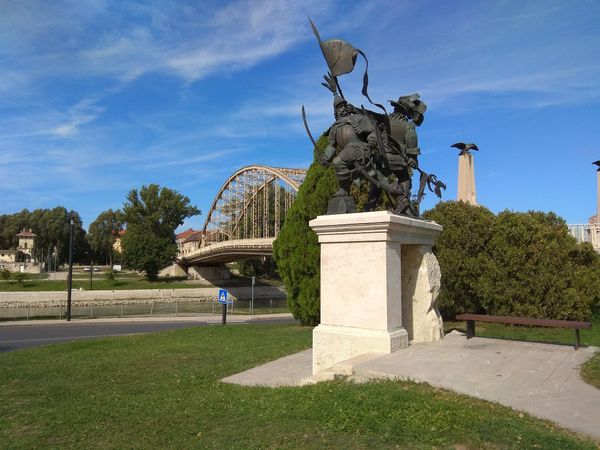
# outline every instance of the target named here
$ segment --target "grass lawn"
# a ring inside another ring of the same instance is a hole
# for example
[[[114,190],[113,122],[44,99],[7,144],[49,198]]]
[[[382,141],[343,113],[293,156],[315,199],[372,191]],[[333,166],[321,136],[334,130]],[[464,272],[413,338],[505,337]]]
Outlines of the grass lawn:
[[[162,278],[157,281],[151,282],[138,275],[126,274],[129,276],[120,275],[113,281],[106,280],[103,273],[94,273],[92,284],[94,290],[124,290],[147,289],[174,289],[208,287],[214,287],[214,285],[192,280],[186,281],[181,278]],[[0,282],[0,291],[17,292],[26,291],[62,291],[67,289],[67,280],[62,280],[58,281],[54,280],[37,280],[29,279],[20,284],[15,281],[7,282]],[[220,287],[228,287],[251,286],[251,279],[238,276],[232,276],[231,280],[225,280],[220,283]],[[73,273],[73,289],[80,289],[89,290],[89,274],[77,273]],[[281,285],[280,280],[263,280],[261,279],[256,281],[256,286]]]
[[[183,288],[206,287],[212,287],[212,285],[199,283],[188,283],[180,281],[170,281],[160,280],[153,283],[143,279],[117,279],[111,282],[98,275],[98,278],[94,278],[92,284],[94,290],[118,290],[141,289],[172,289]],[[26,291],[63,291],[67,289],[67,281],[63,280],[27,280],[20,285],[16,282],[4,283],[0,283],[0,291],[19,292]],[[73,289],[81,289],[89,290],[89,275],[88,278],[73,277]]]
[[[475,328],[477,336],[526,341],[532,341],[571,345],[575,343],[575,335],[574,330],[555,328],[535,327],[515,326],[500,324],[476,322]],[[583,379],[590,384],[600,389],[600,352],[598,352],[582,366],[581,374]],[[592,328],[580,331],[582,345],[600,347],[600,317],[596,317],[592,319]],[[467,323],[463,322],[444,322],[446,332],[456,329],[465,332]]]
[[[3,448],[192,448],[461,448],[542,448],[546,449],[597,448],[594,443],[559,429],[548,422],[515,412],[505,407],[432,388],[426,385],[392,381],[363,384],[332,382],[296,388],[251,388],[219,383],[221,378],[310,346],[312,329],[303,327],[264,325],[193,328],[164,333],[78,342],[0,354],[0,440]]]

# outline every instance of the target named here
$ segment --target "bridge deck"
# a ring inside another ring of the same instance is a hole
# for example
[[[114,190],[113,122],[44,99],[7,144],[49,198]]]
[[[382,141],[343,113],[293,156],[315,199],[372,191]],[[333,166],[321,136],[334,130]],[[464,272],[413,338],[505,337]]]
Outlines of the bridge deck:
[[[212,243],[189,253],[180,258],[180,263],[187,266],[197,264],[212,264],[230,262],[241,259],[262,256],[272,256],[274,237],[262,238],[234,240]]]

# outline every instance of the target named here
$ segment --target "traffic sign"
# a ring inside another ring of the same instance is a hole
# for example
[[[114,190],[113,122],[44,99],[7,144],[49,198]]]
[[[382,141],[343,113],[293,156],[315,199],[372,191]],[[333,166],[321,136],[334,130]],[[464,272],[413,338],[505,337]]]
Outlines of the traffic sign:
[[[228,291],[225,289],[219,289],[218,300],[219,303],[226,304],[228,303]]]

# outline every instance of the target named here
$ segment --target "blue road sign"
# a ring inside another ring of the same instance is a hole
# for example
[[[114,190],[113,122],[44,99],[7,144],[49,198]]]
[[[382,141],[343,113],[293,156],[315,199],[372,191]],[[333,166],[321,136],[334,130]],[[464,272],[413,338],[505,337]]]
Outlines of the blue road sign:
[[[228,303],[228,291],[225,289],[219,289],[218,300],[218,302],[224,304]]]

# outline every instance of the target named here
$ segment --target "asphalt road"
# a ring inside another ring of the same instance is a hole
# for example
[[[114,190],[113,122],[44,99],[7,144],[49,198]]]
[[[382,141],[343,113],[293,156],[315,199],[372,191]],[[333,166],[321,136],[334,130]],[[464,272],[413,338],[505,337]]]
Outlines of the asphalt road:
[[[220,326],[222,325],[199,320],[183,322],[179,321],[142,322],[96,323],[91,321],[66,323],[46,324],[9,325],[0,327],[0,352],[5,352],[22,349],[85,339],[89,339],[113,336],[121,336],[156,332],[201,326]],[[290,318],[273,317],[275,318],[258,318],[247,321],[248,324],[257,323],[271,323],[276,324],[297,323],[294,319]],[[228,326],[240,325],[238,323],[229,323]]]

